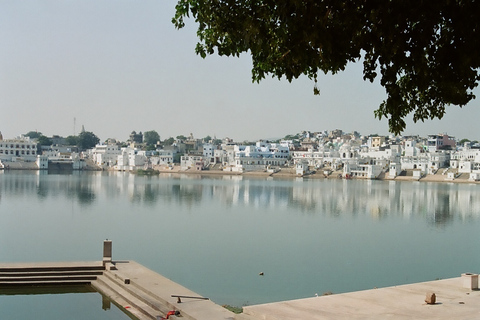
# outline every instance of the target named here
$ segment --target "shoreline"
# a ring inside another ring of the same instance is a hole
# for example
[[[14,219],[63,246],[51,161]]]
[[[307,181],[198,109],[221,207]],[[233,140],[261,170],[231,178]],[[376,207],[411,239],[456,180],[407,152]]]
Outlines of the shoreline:
[[[162,174],[190,175],[213,176],[236,176],[259,177],[266,177],[286,179],[302,178],[303,179],[327,179],[350,180],[365,180],[394,181],[419,182],[451,183],[472,184],[480,184],[480,181],[469,180],[465,173],[454,179],[448,179],[446,175],[438,174],[430,175],[426,175],[420,178],[415,178],[412,176],[398,176],[394,178],[390,178],[384,175],[376,179],[358,178],[355,177],[347,179],[337,177],[343,171],[336,171],[325,177],[322,173],[318,172],[300,176],[295,174],[294,168],[285,168],[277,172],[253,171],[239,172],[225,171],[216,169],[214,170],[203,170],[199,171],[194,169],[182,170],[178,166],[168,169],[164,166],[155,166],[152,168]],[[0,172],[11,171],[42,171],[33,163],[28,163],[31,165],[26,165],[23,161],[22,163],[9,163],[9,166],[5,168],[0,168]],[[88,166],[81,170],[71,170],[74,171],[118,171],[111,168],[106,170],[96,167]],[[17,167],[15,164],[19,164]]]
[[[447,178],[447,176],[439,174],[431,175],[426,175],[419,179],[411,176],[398,176],[394,178],[385,177],[376,179],[358,178],[351,178],[347,179],[343,178],[337,178],[341,171],[337,171],[332,173],[326,177],[320,173],[309,174],[301,176],[296,175],[292,169],[286,169],[292,171],[290,172],[280,171],[275,173],[271,173],[262,171],[249,171],[241,173],[239,172],[229,172],[218,170],[204,170],[200,171],[196,170],[194,171],[190,169],[182,171],[178,168],[171,170],[166,170],[163,168],[153,168],[161,173],[159,174],[171,173],[176,174],[195,175],[202,175],[207,176],[211,175],[218,176],[237,176],[260,177],[285,178],[286,179],[300,178],[311,179],[326,179],[349,180],[362,180],[366,181],[370,180],[389,181],[423,182],[449,183],[480,184],[480,181],[473,181],[460,177],[452,180]]]

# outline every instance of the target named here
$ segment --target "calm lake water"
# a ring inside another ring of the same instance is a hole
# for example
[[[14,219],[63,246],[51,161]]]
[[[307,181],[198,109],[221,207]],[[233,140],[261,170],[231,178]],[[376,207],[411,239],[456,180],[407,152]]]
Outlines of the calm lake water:
[[[161,175],[157,177],[143,177],[127,173],[107,172],[82,172],[70,174],[49,174],[45,172],[0,171],[0,260],[5,262],[101,260],[103,239],[113,239],[113,260],[134,260],[218,303],[238,306],[309,297],[327,292],[338,293],[459,276],[464,272],[480,272],[478,245],[480,238],[480,185],[443,183],[348,180],[326,180],[251,178],[234,176],[206,177],[187,175]],[[5,301],[11,296],[0,296],[0,310],[11,309]],[[97,304],[101,310],[101,296],[95,293]],[[29,300],[22,296],[21,305]]]

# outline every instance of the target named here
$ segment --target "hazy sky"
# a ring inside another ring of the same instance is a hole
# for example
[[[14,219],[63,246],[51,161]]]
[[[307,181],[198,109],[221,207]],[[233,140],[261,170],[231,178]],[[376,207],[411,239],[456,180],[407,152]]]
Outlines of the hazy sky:
[[[386,96],[380,85],[362,81],[362,63],[351,64],[344,73],[319,77],[320,96],[313,96],[313,82],[304,77],[289,84],[287,80],[267,79],[259,84],[251,82],[251,60],[248,55],[238,58],[211,56],[203,59],[194,53],[196,42],[196,27],[190,19],[186,28],[177,31],[171,22],[176,1],[172,0],[21,0],[0,0],[0,130],[6,139],[34,130],[39,131],[48,136],[55,135],[68,136],[79,132],[84,124],[85,130],[94,132],[102,141],[111,138],[126,140],[131,132],[156,130],[162,138],[193,133],[198,139],[209,135],[219,138],[230,137],[237,141],[279,137],[304,130],[317,131],[339,129],[349,132],[388,134],[388,121],[375,119],[373,112]],[[462,109],[452,106],[442,121],[430,121],[414,125],[410,120],[404,133],[425,135],[445,132],[458,138],[480,139],[480,134],[477,123],[480,119],[480,97]]]

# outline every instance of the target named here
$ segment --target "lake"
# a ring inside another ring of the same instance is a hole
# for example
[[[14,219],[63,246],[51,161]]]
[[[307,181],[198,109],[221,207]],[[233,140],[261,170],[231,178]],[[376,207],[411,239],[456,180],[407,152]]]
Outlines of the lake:
[[[2,262],[67,261],[101,260],[104,239],[113,239],[113,260],[134,260],[159,273],[218,303],[239,306],[309,297],[329,292],[338,293],[460,276],[464,272],[479,272],[480,258],[478,251],[480,223],[480,185],[469,184],[322,179],[284,179],[238,176],[210,176],[163,174],[151,178],[123,172],[74,172],[70,174],[50,174],[46,171],[0,171],[0,258]],[[0,299],[1,312],[10,309],[5,302],[10,296],[2,295]],[[19,296],[20,305],[27,302],[26,296]]]

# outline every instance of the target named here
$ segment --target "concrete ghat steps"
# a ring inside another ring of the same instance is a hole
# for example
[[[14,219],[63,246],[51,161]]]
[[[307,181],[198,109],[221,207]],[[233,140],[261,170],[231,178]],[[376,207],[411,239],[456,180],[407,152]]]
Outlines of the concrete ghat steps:
[[[104,267],[101,262],[60,263],[55,263],[23,264],[22,263],[16,264],[0,265],[0,287],[23,286],[32,286],[53,285],[60,286],[72,284],[78,285],[81,284],[88,284],[95,280],[99,275],[103,274]]]
[[[0,278],[0,290],[2,287],[8,288],[15,284],[37,287],[47,284],[56,286],[78,284],[74,281],[85,281],[97,291],[110,299],[126,313],[139,320],[148,319],[156,320],[160,317],[164,316],[171,310],[177,310],[181,313],[179,317],[171,316],[170,319],[197,320],[234,320],[234,314],[224,308],[186,288],[133,261],[118,261],[112,264],[107,262],[105,268],[102,261],[84,264],[78,263],[52,263],[0,264],[0,268],[5,276]],[[82,277],[81,272],[77,273],[73,271],[79,266],[86,266],[81,268],[85,273],[89,270],[104,270],[102,275],[96,274],[85,276],[88,280],[74,280],[75,278]],[[180,303],[174,295],[179,295],[183,298]],[[19,276],[13,276],[16,271]]]
[[[137,285],[133,280],[129,285],[123,285],[123,288],[135,296],[139,299],[141,299],[154,308],[166,314],[169,311],[175,309],[175,306],[141,286]],[[121,275],[117,273],[110,272],[106,272],[105,275],[107,277],[118,284],[122,284],[125,283],[125,278]]]
[[[85,275],[75,275],[73,276],[69,275],[65,276],[61,275],[49,276],[30,276],[26,276],[10,277],[4,277],[0,276],[0,283],[8,283],[27,282],[38,283],[52,281],[62,281],[67,282],[71,280],[76,281],[76,280],[81,281],[90,282],[97,279],[96,275],[91,276],[89,275],[83,276]]]
[[[200,297],[200,295],[161,275],[133,261],[124,261],[115,263],[115,270],[106,271],[105,275],[111,275],[122,283],[127,282],[126,287],[140,295],[151,297],[161,305],[165,305],[170,310],[177,310],[181,313],[179,319],[190,320],[234,320],[234,314],[226,309],[218,305],[206,298]],[[177,301],[177,297],[171,295],[179,295],[183,297],[180,303]]]
[[[152,305],[148,298],[142,297],[128,290],[126,286],[108,276],[104,275],[99,277],[94,281],[91,284],[97,291],[108,297],[117,304],[119,308],[123,309],[127,313],[129,313],[140,320],[147,319],[157,319],[157,316],[164,316],[169,310]],[[172,320],[177,317],[170,317]]]
[[[95,276],[102,275],[104,271],[91,270],[87,270],[81,271],[76,270],[72,271],[50,271],[38,272],[34,271],[30,272],[0,272],[0,278],[17,277],[22,277],[49,276],[88,276],[86,275]]]
[[[104,275],[116,284],[121,285],[123,289],[144,302],[152,308],[161,312],[161,314],[165,314],[169,311],[175,308],[175,307],[164,300],[132,282],[131,284],[125,286],[125,279],[119,277],[111,272],[107,271]]]
[[[57,286],[78,285],[87,285],[91,284],[91,281],[79,280],[70,280],[66,281],[56,280],[51,280],[47,281],[36,282],[28,281],[6,282],[0,282],[0,289],[2,288],[11,287],[32,286]]]
[[[0,264],[0,273],[17,272],[48,272],[89,271],[102,271],[105,269],[102,262],[93,262],[63,263],[54,262],[50,263],[22,263]]]

